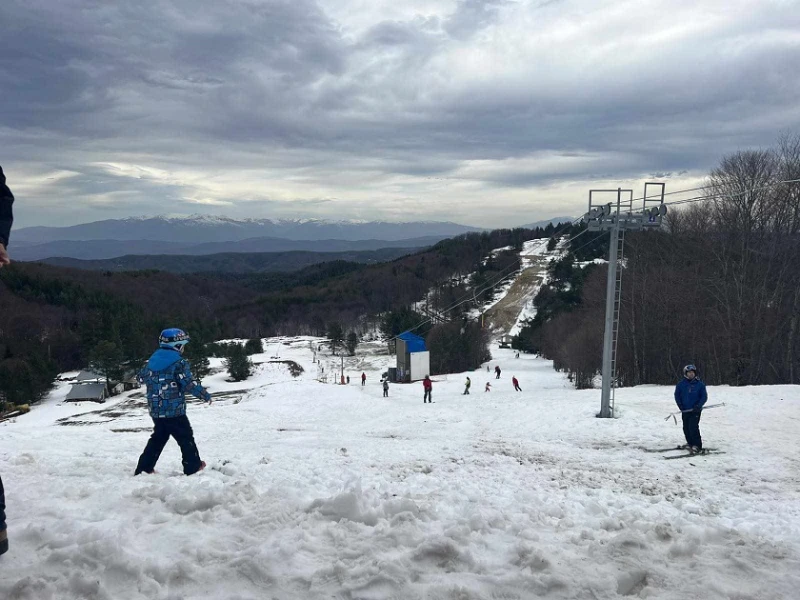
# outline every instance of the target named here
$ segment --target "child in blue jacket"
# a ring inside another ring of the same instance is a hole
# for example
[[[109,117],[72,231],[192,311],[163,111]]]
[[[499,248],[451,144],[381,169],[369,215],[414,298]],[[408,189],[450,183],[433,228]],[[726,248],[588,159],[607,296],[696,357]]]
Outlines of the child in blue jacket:
[[[174,437],[181,449],[183,467],[185,475],[192,475],[205,467],[206,463],[200,459],[198,450],[195,443],[191,426],[186,415],[185,393],[188,392],[201,399],[210,403],[211,395],[193,379],[188,361],[182,356],[185,346],[191,340],[185,332],[176,328],[163,330],[159,338],[160,348],[150,358],[147,365],[139,374],[140,381],[145,384],[150,415],[154,422],[154,430],[138,462],[134,475],[142,473],[152,473],[163,449],[170,437]]]
[[[699,428],[699,423],[703,407],[707,401],[707,391],[704,383],[698,379],[695,365],[689,364],[683,368],[684,379],[677,384],[674,395],[677,406],[682,411],[683,430],[690,452],[695,453],[702,451],[702,440]]]

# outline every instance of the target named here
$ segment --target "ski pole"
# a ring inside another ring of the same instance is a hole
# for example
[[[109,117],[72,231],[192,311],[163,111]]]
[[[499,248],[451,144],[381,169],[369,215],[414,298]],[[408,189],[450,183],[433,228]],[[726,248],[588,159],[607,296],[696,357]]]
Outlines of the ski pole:
[[[684,410],[680,410],[669,414],[665,419],[666,422],[670,419],[668,418],[672,418],[677,426],[677,420],[676,415],[683,413],[694,412],[694,409],[688,409]],[[725,406],[725,403],[720,403],[707,406],[703,406],[702,409],[703,410]]]

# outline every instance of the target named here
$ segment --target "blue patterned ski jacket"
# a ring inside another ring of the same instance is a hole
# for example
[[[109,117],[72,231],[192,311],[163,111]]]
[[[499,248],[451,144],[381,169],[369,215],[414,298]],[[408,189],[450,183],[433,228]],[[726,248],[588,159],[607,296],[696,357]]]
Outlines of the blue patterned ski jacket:
[[[150,414],[153,419],[171,418],[185,415],[186,411],[185,393],[189,392],[196,397],[210,402],[211,396],[201,385],[194,381],[188,360],[182,357],[178,351],[168,348],[161,348],[153,354],[144,368],[139,375],[139,380],[146,385],[146,391]]]

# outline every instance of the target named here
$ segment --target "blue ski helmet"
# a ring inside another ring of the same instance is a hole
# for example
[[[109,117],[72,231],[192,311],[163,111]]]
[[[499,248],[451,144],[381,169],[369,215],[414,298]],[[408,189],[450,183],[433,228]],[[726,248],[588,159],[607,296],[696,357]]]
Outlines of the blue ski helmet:
[[[697,373],[697,369],[695,365],[693,364],[688,364],[683,368],[683,372],[684,376],[686,376],[688,372],[692,371],[696,374]]]
[[[159,342],[161,347],[170,348],[179,350],[190,341],[188,334],[179,328],[170,328],[162,331],[159,337]]]

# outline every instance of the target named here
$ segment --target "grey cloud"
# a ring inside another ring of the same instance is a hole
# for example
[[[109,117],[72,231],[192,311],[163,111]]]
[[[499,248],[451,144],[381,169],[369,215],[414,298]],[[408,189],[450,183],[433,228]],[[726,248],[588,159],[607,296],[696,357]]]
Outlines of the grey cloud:
[[[375,46],[400,46],[419,42],[427,35],[413,23],[405,22],[390,22],[386,21],[377,24],[366,32],[358,48],[367,50],[371,49]]]
[[[41,173],[63,169],[81,172],[45,195],[28,199],[37,206],[108,202],[109,210],[162,212],[164,202],[185,202],[199,191],[191,184],[94,172],[93,163],[113,162],[159,166],[167,170],[220,174],[227,170],[274,173],[275,180],[308,184],[311,200],[298,196],[296,210],[357,210],[363,186],[384,186],[394,203],[405,197],[412,210],[429,210],[439,191],[469,184],[499,194],[554,184],[706,169],[728,151],[773,143],[778,132],[800,128],[798,111],[800,48],[790,35],[800,22],[788,9],[765,11],[754,20],[736,22],[726,31],[666,45],[619,36],[619,22],[603,25],[603,12],[590,22],[600,32],[553,55],[546,43],[528,50],[509,42],[505,53],[473,68],[466,58],[496,51],[494,44],[480,45],[487,27],[502,40],[514,16],[531,16],[531,39],[549,27],[541,15],[577,10],[581,4],[462,0],[449,15],[443,11],[374,22],[357,34],[331,19],[314,0],[262,2],[258,0],[105,2],[86,0],[7,0],[0,5],[0,136],[0,165],[13,159],[24,172]],[[217,191],[214,200],[235,203],[229,210],[289,210],[292,205],[259,190],[236,198]],[[541,153],[569,158],[547,173],[523,160]],[[493,161],[497,166],[475,178],[465,166],[474,161]],[[381,210],[390,200],[365,204],[364,212]],[[503,70],[516,60],[519,70]]]
[[[500,8],[504,5],[509,4],[509,0],[459,0],[456,10],[444,23],[444,29],[453,37],[459,39],[468,38],[478,31],[494,23],[497,17]]]

